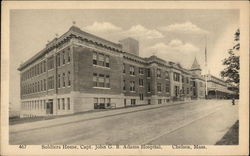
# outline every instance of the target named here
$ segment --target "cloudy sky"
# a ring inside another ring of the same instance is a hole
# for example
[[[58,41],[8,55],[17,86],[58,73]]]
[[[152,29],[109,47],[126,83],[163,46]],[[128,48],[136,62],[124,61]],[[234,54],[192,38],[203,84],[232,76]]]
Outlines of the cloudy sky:
[[[223,68],[220,61],[227,56],[227,50],[233,46],[233,35],[235,31],[239,26],[239,14],[238,10],[178,10],[164,9],[126,10],[114,10],[17,10],[11,11],[10,16],[10,87],[11,103],[17,103],[19,99],[19,72],[16,70],[20,64],[44,48],[47,41],[54,38],[56,33],[61,35],[67,31],[72,25],[72,21],[76,21],[76,26],[87,32],[89,32],[115,42],[126,37],[132,37],[136,39],[140,42],[140,57],[146,57],[155,55],[168,61],[180,62],[185,68],[190,68],[195,57],[203,68],[204,66],[204,56],[205,42],[207,37],[208,65],[211,74],[219,77],[219,73]]]

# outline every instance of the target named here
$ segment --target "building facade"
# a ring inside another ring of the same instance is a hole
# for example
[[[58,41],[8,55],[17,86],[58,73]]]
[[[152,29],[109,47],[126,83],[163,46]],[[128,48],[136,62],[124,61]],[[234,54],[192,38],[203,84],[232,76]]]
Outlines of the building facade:
[[[46,47],[21,65],[18,69],[20,71],[21,105],[21,113],[23,117],[70,114],[97,109],[103,109],[125,107],[148,104],[167,104],[173,101],[187,100],[205,98],[204,78],[201,75],[201,70],[196,60],[191,70],[185,69],[179,64],[172,62],[168,62],[155,56],[147,58],[143,58],[139,56],[139,42],[131,38],[120,41],[120,43],[114,43],[83,31],[76,26],[72,26],[66,33],[48,43]]]
[[[208,74],[207,77],[207,81],[208,99],[228,99],[234,97],[234,98],[238,98],[237,91],[235,89],[236,87],[225,82],[225,81],[210,74]]]

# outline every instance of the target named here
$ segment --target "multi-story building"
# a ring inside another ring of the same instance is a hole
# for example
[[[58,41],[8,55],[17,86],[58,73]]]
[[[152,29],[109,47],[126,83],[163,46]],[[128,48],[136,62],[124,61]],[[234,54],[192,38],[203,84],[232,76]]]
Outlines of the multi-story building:
[[[131,38],[121,40],[120,43],[114,43],[83,31],[76,26],[72,26],[66,33],[61,36],[56,38],[47,44],[46,47],[21,65],[18,69],[20,71],[21,79],[20,85],[21,89],[21,114],[25,117],[36,116],[69,114],[97,109],[124,107],[146,104],[166,104],[172,101],[204,98],[205,89],[204,86],[204,78],[201,77],[200,68],[196,60],[191,70],[184,69],[181,65],[173,62],[163,60],[155,56],[147,58],[143,58],[139,56],[139,42]]]
[[[237,92],[233,89],[235,89],[235,86],[229,84],[225,82],[225,81],[210,74],[208,74],[207,77],[207,81],[208,99],[225,99],[233,97],[237,97]]]

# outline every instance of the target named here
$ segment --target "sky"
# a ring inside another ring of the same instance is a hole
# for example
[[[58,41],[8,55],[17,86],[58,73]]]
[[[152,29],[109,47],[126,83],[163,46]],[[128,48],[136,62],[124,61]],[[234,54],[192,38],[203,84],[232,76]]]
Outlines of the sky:
[[[205,46],[207,46],[208,68],[211,74],[220,77],[220,71],[225,68],[222,64],[222,60],[228,56],[227,50],[231,48],[234,43],[233,39],[234,33],[239,26],[239,10],[204,10],[152,9],[119,9],[91,10],[85,9],[83,10],[12,10],[10,13],[10,102],[14,111],[20,109],[20,74],[17,68],[28,59],[44,48],[47,42],[53,40],[56,34],[61,35],[67,31],[73,25],[72,22],[76,21],[76,26],[85,31],[117,43],[120,40],[127,37],[132,37],[138,40],[140,45],[140,50],[139,55],[142,57],[148,57],[154,55],[167,61],[172,61],[180,63],[184,68],[190,68],[196,56],[200,65],[204,70],[205,50]]]

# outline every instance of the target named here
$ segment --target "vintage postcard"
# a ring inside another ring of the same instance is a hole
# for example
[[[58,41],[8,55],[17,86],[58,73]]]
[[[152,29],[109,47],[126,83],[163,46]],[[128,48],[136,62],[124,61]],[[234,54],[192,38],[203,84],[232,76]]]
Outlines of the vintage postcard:
[[[4,1],[2,5],[1,62],[1,155],[248,155],[249,135],[249,3],[245,1],[195,2],[133,1],[94,1],[74,2],[64,1],[34,2],[28,1],[24,2]]]

